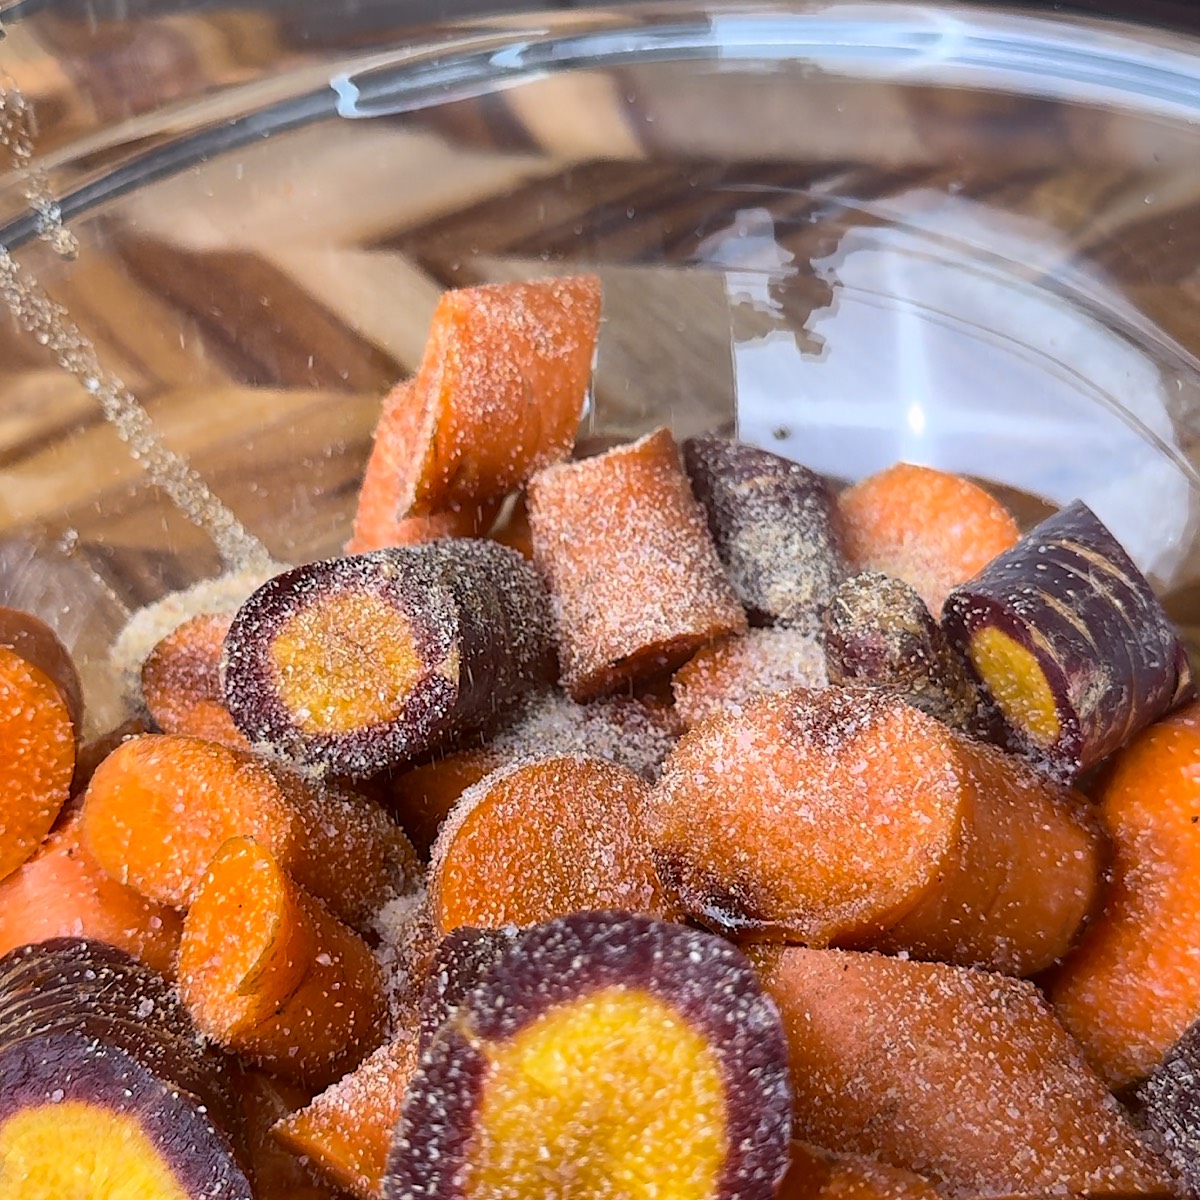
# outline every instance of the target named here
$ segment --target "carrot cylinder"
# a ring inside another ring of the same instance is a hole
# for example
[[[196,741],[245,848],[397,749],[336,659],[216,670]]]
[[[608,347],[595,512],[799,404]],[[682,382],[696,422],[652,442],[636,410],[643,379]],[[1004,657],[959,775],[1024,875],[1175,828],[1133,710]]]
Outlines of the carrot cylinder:
[[[162,733],[182,734],[243,747],[249,747],[247,739],[236,727],[224,703],[219,669],[224,639],[232,619],[232,613],[204,613],[190,618],[157,643],[143,664],[141,672],[142,697],[148,712]]]
[[[81,844],[79,822],[76,817],[52,832],[34,856],[0,883],[0,956],[23,944],[40,942],[59,937],[81,937],[117,946],[164,976],[172,976],[181,932],[181,917],[174,909],[154,902],[108,876],[95,863]]]
[[[966,738],[891,695],[831,687],[820,691],[796,690],[762,697],[738,713],[711,718],[682,737],[651,796],[646,819],[660,876],[695,919],[750,940],[782,938],[818,944],[880,946],[1023,974],[1043,970],[1066,951],[1098,893],[1103,845],[1079,797],[1047,782],[1024,762]]]
[[[924,1175],[952,1194],[965,1196],[1108,1192],[1169,1194],[1170,1172],[1147,1147],[1032,984],[985,972],[843,951],[758,947],[751,952],[767,990],[781,1010],[788,1042],[797,1138],[838,1153],[873,1154],[887,1164]]]
[[[0,646],[0,745],[5,749],[0,758],[0,880],[6,878],[33,855],[68,799],[75,764],[76,732],[67,701],[53,679],[13,650]]]
[[[0,647],[11,650],[54,682],[66,704],[77,735],[82,730],[83,714],[83,699],[82,684],[72,656],[50,626],[32,614],[21,610],[0,606]]]
[[[1197,962],[1196,931],[1200,923],[1200,725],[1200,703],[1195,703],[1177,715],[1149,728],[1117,755],[1097,796],[1100,817],[1113,843],[1112,881],[1103,911],[1056,975],[1049,994],[1060,1018],[1081,1043],[1091,1063],[1112,1086],[1123,1085],[1148,1073],[1200,1014],[1200,967]]]
[[[913,587],[935,616],[940,614],[945,597],[955,585],[965,582],[1019,538],[1018,526],[1002,504],[977,485],[955,474],[901,462],[862,481],[839,496],[847,556],[854,571],[876,571],[899,579]]]
[[[321,787],[249,752],[218,743],[175,735],[148,735],[122,743],[97,769],[85,794],[81,817],[84,846],[106,873],[152,899],[181,908],[191,904],[212,858],[229,838],[254,836],[307,889],[327,902],[335,913],[352,924],[364,924],[394,891],[405,886],[415,872],[415,856],[402,833],[377,806],[351,792]]]
[[[223,845],[207,871],[185,919],[179,959],[180,992],[199,1029],[214,1041],[279,1074],[316,1087],[327,1086],[353,1068],[383,1041],[387,1012],[382,971],[365,942],[289,879],[271,853],[248,838],[234,838]]]
[[[631,770],[604,760],[577,755],[562,755],[503,767],[466,792],[440,833],[432,855],[429,882],[430,907],[441,933],[463,926],[490,928],[511,924],[531,925],[574,912],[608,908],[666,916],[671,912],[652,864],[641,818],[649,786]]]
[[[437,837],[437,833],[465,791],[502,765],[506,757],[486,747],[461,752],[438,758],[397,775],[389,786],[388,806],[405,831],[418,853],[427,858]]]
[[[397,521],[504,497],[539,468],[568,456],[584,408],[599,327],[601,288],[596,276],[577,276],[447,291],[436,309],[422,363],[411,385],[400,384],[386,400],[362,486],[353,544],[366,549],[391,544],[389,530]]]
[[[379,1048],[354,1071],[315,1098],[310,1104],[280,1120],[274,1127],[273,1136],[297,1155],[302,1155],[333,1182],[367,1200],[380,1197],[394,1130],[400,1117],[407,1086],[417,1067],[417,1043],[413,1038],[390,1042]]]
[[[532,479],[527,494],[535,562],[549,583],[553,603],[563,686],[580,702],[620,690],[628,684],[677,667],[709,641],[747,628],[744,613],[720,565],[703,511],[693,497],[672,435],[664,428],[593,459],[551,467]]]

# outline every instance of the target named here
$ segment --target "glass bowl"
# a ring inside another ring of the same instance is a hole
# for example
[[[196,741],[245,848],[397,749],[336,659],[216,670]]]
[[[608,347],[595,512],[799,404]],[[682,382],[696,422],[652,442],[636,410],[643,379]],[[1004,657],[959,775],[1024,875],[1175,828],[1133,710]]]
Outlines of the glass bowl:
[[[588,269],[603,276],[606,320],[582,442],[597,446],[668,423],[681,434],[722,427],[846,480],[903,459],[964,472],[995,484],[1024,521],[1080,496],[1112,527],[1185,625],[1197,618],[1200,348],[1200,41],[1128,26],[956,4],[654,4],[413,24],[411,6],[363,1],[347,6],[225,7],[31,5],[13,12],[1,47],[11,167],[0,180],[0,286],[14,314],[0,321],[0,600],[34,610],[53,624],[82,660],[96,727],[117,716],[105,654],[132,611],[221,570],[335,554],[344,543],[382,394],[417,365],[435,299],[448,286]]]

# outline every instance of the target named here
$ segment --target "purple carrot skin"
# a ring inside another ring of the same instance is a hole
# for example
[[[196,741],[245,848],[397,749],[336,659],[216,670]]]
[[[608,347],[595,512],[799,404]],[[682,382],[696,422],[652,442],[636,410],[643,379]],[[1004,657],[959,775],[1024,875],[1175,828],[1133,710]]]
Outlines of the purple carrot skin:
[[[253,1200],[245,1169],[239,1111],[224,1059],[203,1046],[182,1007],[158,976],[111,946],[74,939],[61,939],[15,951],[0,960],[0,1194],[28,1200],[60,1200],[69,1194],[109,1195],[106,1182],[115,1178],[144,1200],[199,1200],[218,1195],[229,1200]]]
[[[260,588],[236,614],[226,639],[222,667],[225,701],[236,724],[252,743],[267,743],[286,756],[357,779],[416,760],[457,737],[488,727],[527,689],[551,678],[554,670],[548,597],[534,570],[517,552],[489,540],[450,539],[315,563],[284,572]]]
[[[384,1200],[476,1200],[556,1194],[613,1195],[620,1180],[652,1179],[664,1194],[703,1194],[718,1200],[771,1200],[787,1168],[791,1121],[785,1045],[780,1020],[743,955],[718,937],[625,912],[576,913],[532,928],[505,950],[436,1036],[410,1085],[385,1181]],[[550,1092],[530,1081],[550,1055],[560,1079]]]
[[[825,612],[823,636],[829,681],[834,684],[865,686],[894,692],[919,709],[953,727],[969,732],[981,731],[986,725],[982,697],[965,661],[950,646],[944,633],[916,591],[904,582],[876,572],[863,572],[842,581]]]
[[[1155,1147],[1176,1172],[1187,1196],[1200,1198],[1200,1021],[1191,1027],[1168,1053],[1163,1061],[1135,1091],[1132,1098],[1135,1111]]]
[[[836,498],[826,478],[793,461],[731,438],[706,436],[687,439],[681,450],[694,493],[706,511],[709,528],[728,577],[752,624],[793,624],[817,631],[821,614],[847,570]]]
[[[1004,720],[1008,747],[1026,754],[1060,778],[1074,779],[1174,706],[1194,694],[1184,647],[1152,589],[1119,543],[1084,503],[1077,501],[1034,528],[971,580],[951,591],[943,611],[943,625],[952,644],[970,661]]]

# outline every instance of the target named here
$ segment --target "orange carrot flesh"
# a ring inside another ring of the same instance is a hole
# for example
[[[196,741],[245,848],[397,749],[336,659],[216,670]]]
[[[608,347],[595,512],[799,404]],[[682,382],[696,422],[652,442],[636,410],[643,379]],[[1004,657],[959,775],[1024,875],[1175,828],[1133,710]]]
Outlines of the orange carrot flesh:
[[[109,877],[93,862],[81,843],[77,817],[51,832],[35,856],[0,883],[0,956],[21,945],[62,937],[82,937],[118,946],[164,976],[172,977],[182,925],[180,913],[166,906],[157,904]]]
[[[0,745],[5,749],[0,758],[0,881],[8,876],[33,855],[68,799],[75,764],[76,736],[68,704],[52,679],[11,649],[0,647]]]
[[[223,642],[233,614],[199,614],[183,623],[155,646],[143,665],[141,675],[142,696],[148,713],[162,731],[169,734],[183,734],[248,748],[247,740],[234,724],[224,703],[219,671]]]
[[[1077,798],[1048,784],[1016,759],[979,746],[893,696],[834,687],[769,694],[735,713],[709,719],[683,736],[669,758],[647,808],[647,824],[660,874],[695,919],[746,938],[867,947],[891,939],[895,948],[942,954],[961,962],[1028,974],[1048,966],[1066,949],[1095,900],[1103,845]]]
[[[1200,972],[1196,965],[1196,933],[1200,914],[1200,705],[1191,705],[1177,716],[1149,728],[1115,757],[1097,798],[1100,816],[1113,844],[1112,880],[1104,910],[1057,973],[1049,993],[1060,1018],[1081,1043],[1091,1063],[1112,1086],[1121,1086],[1148,1073],[1200,1014]]]
[[[49,625],[29,613],[16,609],[0,606],[0,646],[14,652],[53,681],[65,701],[77,736],[82,727],[83,713],[82,684],[72,656]]]
[[[352,924],[366,922],[395,889],[415,874],[415,856],[403,835],[373,803],[352,793],[322,788],[236,747],[178,735],[150,735],[124,742],[97,769],[84,797],[81,826],[86,847],[106,873],[154,900],[182,908],[190,904],[208,866],[222,844],[234,836],[252,836],[274,854],[299,883],[328,903],[334,912]]]
[[[415,1038],[393,1041],[375,1051],[354,1071],[313,1100],[309,1105],[277,1122],[272,1133],[285,1146],[308,1159],[333,1182],[368,1200],[381,1196],[383,1179],[395,1127],[400,1117],[407,1086],[417,1067],[417,1042]]]
[[[433,852],[429,882],[430,907],[441,933],[463,926],[490,928],[511,924],[530,925],[574,912],[609,908],[667,916],[671,910],[654,871],[641,819],[648,787],[634,772],[604,760],[569,754],[503,767],[467,792],[441,831]]]
[[[746,618],[720,565],[703,512],[693,497],[675,441],[665,428],[593,459],[552,467],[533,478],[527,491],[535,561],[547,581],[553,602],[563,686],[576,701],[590,700],[678,667],[709,641],[746,630]]]
[[[353,544],[362,547],[395,544],[378,540],[400,521],[502,498],[537,470],[568,455],[583,411],[598,330],[601,286],[594,275],[456,290],[444,294],[434,315],[426,351],[415,380],[394,389],[385,404],[361,490]]]
[[[788,1041],[797,1138],[838,1153],[870,1154],[893,1166],[921,1174],[957,1196],[1106,1192],[1161,1193],[1170,1189],[1168,1170],[1140,1140],[1130,1120],[1087,1064],[1038,991],[1030,983],[964,968],[841,951],[758,947],[751,952],[767,990],[780,1008]]]
[[[952,587],[967,581],[1001,552],[1010,548],[1019,538],[1018,526],[1006,509],[983,489],[958,475],[901,462],[864,480],[841,494],[838,505],[844,522],[846,556],[856,571],[873,570],[898,578],[915,589],[936,617]]]
[[[391,782],[387,805],[405,831],[418,854],[427,857],[443,824],[464,792],[503,764],[503,758],[489,748],[461,752],[437,759],[400,774]]]
[[[267,850],[245,837],[227,841],[215,857],[185,918],[179,960],[181,993],[199,1029],[218,1043],[279,1074],[315,1086],[326,1086],[354,1067],[381,1042],[387,1013],[381,969],[366,944],[290,880]]]

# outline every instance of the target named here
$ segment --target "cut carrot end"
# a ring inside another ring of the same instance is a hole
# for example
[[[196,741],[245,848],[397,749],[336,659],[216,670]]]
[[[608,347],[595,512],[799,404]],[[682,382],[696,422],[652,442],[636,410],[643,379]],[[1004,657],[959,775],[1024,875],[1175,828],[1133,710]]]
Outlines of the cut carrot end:
[[[1006,633],[994,627],[984,627],[969,640],[968,655],[977,672],[987,681],[991,695],[1007,719],[1027,732],[1041,746],[1051,746],[1059,739],[1061,728],[1054,692],[1035,655]]]

